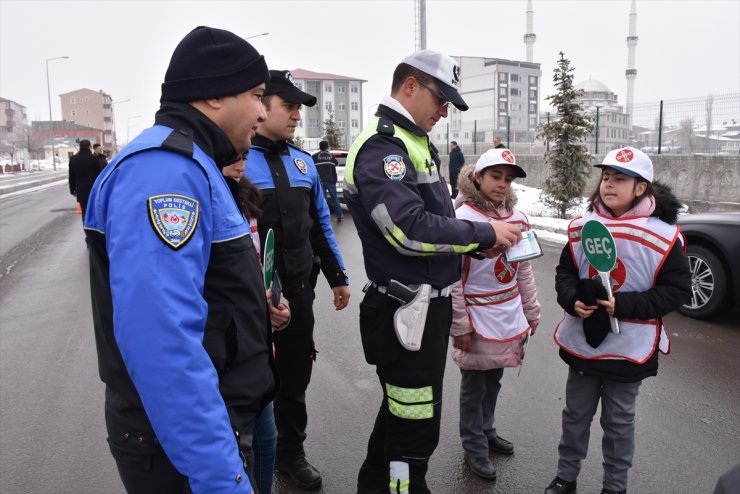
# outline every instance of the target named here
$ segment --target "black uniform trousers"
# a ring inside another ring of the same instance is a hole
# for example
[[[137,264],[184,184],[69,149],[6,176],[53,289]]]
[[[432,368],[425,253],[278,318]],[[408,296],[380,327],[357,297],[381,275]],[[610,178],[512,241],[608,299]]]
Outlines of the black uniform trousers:
[[[306,437],[307,416],[305,396],[311,377],[313,364],[316,357],[313,336],[314,324],[313,303],[315,295],[311,283],[307,279],[300,287],[283,293],[290,305],[291,317],[289,325],[284,329],[273,333],[275,349],[275,360],[280,380],[280,386],[274,401],[275,420],[278,433],[276,456],[278,460],[288,460],[304,455],[303,443]]]
[[[430,300],[421,348],[417,351],[408,351],[401,346],[394,331],[393,316],[400,303],[370,287],[360,305],[360,329],[365,357],[368,363],[375,365],[383,390],[383,398],[368,445],[367,455],[358,475],[358,494],[389,493],[390,462],[402,462],[408,464],[410,494],[429,493],[425,478],[429,459],[438,445],[440,429],[443,379],[452,317],[451,297],[438,297]],[[387,384],[397,388],[416,389],[431,387],[432,416],[428,418],[403,418],[390,411]]]

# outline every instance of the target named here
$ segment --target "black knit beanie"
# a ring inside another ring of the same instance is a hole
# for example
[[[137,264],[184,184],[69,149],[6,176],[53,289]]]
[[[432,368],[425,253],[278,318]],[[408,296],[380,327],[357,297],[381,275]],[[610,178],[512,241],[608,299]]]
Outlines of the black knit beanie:
[[[204,26],[199,26],[186,35],[176,48],[173,54],[162,85],[161,102],[187,102],[234,95],[244,92],[270,80],[270,75],[264,58],[247,41],[228,31]]]

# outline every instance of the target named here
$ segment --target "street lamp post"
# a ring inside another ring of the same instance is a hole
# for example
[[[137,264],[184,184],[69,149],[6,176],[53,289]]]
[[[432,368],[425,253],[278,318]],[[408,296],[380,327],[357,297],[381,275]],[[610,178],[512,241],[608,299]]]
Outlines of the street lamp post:
[[[117,128],[116,123],[115,108],[114,108],[116,104],[130,102],[130,98],[123,100],[114,101],[111,103],[111,107],[113,126],[113,136],[114,149],[113,151],[116,155],[118,151],[117,140],[117,131],[116,133]]]
[[[53,168],[56,172],[57,167],[56,164],[55,149],[53,137],[53,126],[52,111],[50,93],[49,66],[49,61],[60,59],[68,59],[68,56],[60,56],[62,57],[57,57],[46,59],[47,92],[48,94],[49,116],[50,129],[52,140],[51,138],[52,146],[52,158]]]
[[[132,116],[128,117],[127,122],[127,132],[126,145],[128,145],[130,141],[130,124],[131,120],[138,118],[141,118],[141,115],[134,115],[136,116]]]

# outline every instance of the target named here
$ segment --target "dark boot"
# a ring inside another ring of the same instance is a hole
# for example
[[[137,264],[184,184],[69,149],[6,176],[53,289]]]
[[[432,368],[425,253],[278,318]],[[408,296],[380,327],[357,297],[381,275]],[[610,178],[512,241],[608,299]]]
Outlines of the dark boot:
[[[499,454],[509,455],[514,453],[514,449],[513,443],[502,438],[497,436],[493,439],[489,439],[488,442],[489,450]]]
[[[487,480],[496,480],[496,473],[492,462],[487,456],[481,457],[471,457],[465,453],[464,458],[466,463],[475,474],[480,477]]]
[[[318,490],[322,484],[322,478],[320,472],[305,460],[305,455],[299,455],[293,458],[289,459],[276,458],[276,471],[289,475],[291,479],[299,488],[307,490]]]
[[[559,477],[555,477],[555,478],[545,490],[545,494],[570,494],[576,492],[577,485],[576,481],[565,481]]]

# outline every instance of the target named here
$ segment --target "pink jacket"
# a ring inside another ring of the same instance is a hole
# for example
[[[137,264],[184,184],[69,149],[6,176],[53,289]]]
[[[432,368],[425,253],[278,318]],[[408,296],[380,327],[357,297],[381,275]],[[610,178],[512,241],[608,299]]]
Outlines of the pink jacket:
[[[452,347],[452,358],[460,368],[467,370],[487,370],[497,368],[520,366],[523,355],[523,342],[520,338],[507,342],[499,342],[480,339],[473,331],[470,325],[463,296],[462,281],[457,281],[452,288],[453,319],[451,329],[451,337],[472,333],[472,344],[469,353]],[[495,216],[509,216],[516,203],[516,195],[511,191],[499,210],[483,198],[475,187],[472,178],[473,165],[468,165],[461,170],[458,180],[459,193],[455,202],[456,208],[465,201]],[[537,299],[537,290],[530,261],[524,261],[519,264],[517,280],[525,316],[528,321],[540,319],[540,305]]]

